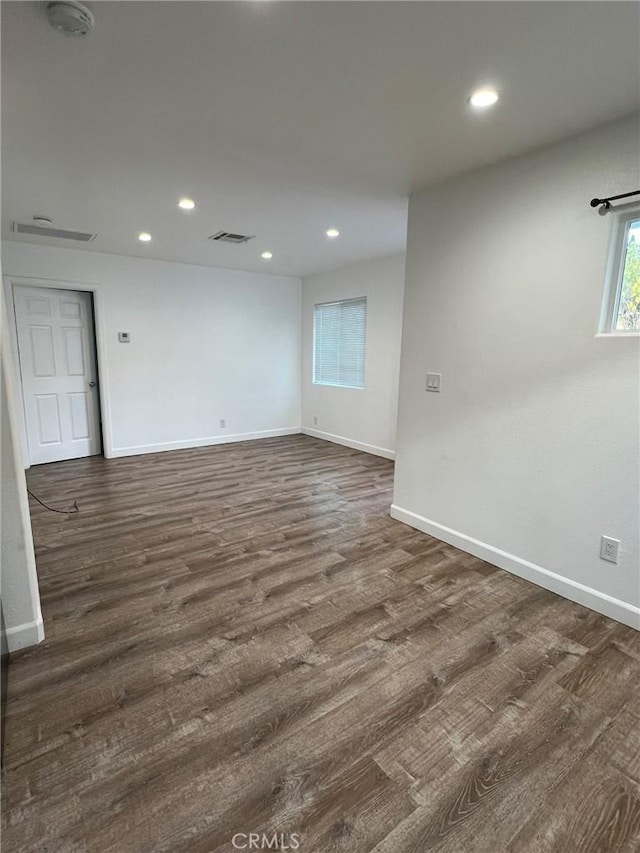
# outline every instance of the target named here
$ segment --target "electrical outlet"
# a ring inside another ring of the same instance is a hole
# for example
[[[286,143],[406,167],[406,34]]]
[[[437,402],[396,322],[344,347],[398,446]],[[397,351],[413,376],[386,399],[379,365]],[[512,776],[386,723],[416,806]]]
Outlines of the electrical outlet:
[[[316,427],[318,424],[318,417],[316,416],[313,417],[313,422]]]
[[[603,535],[601,539],[600,558],[613,563],[618,563],[618,549],[621,541]]]
[[[222,428],[222,429],[226,428],[226,419],[220,419],[220,428]]]

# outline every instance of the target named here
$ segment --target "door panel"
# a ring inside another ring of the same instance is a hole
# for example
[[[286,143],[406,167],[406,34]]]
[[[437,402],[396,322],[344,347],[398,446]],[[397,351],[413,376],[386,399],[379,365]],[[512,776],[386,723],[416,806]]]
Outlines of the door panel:
[[[38,432],[39,444],[43,445],[48,444],[60,444],[62,439],[61,434],[59,403],[57,394],[35,394],[38,420]]]
[[[27,299],[27,309],[29,316],[50,316],[51,313],[50,308],[50,301],[48,297],[32,297]]]
[[[84,292],[15,285],[14,292],[18,344],[28,442],[31,463],[35,464],[98,454],[101,450],[97,387],[97,372],[91,294]]]
[[[34,326],[29,326],[31,349],[31,354],[34,376],[39,377],[55,377],[54,349],[52,331],[51,327],[41,326]]]
[[[84,330],[80,328],[70,328],[66,327],[62,329],[66,359],[67,375],[74,376],[85,376],[86,372],[84,360],[85,343],[84,340]]]
[[[74,440],[90,438],[89,421],[88,415],[91,401],[87,399],[90,396],[85,392],[73,392],[68,395],[71,415],[71,433]]]
[[[60,304],[61,317],[66,317],[81,318],[81,306],[78,302],[63,300]]]

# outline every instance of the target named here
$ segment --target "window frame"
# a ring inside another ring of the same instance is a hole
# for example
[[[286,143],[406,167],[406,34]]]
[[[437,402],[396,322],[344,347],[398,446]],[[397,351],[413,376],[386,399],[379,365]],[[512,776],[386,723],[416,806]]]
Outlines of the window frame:
[[[312,314],[312,324],[313,328],[312,343],[312,382],[313,386],[328,387],[348,390],[361,391],[365,390],[366,382],[367,327],[368,303],[368,297],[364,294],[363,296],[335,299],[322,302],[314,303]],[[352,385],[316,380],[316,309],[326,306],[349,304],[364,303],[363,344],[362,385]]]
[[[640,205],[633,203],[611,213],[613,219],[609,241],[609,250],[606,269],[604,295],[598,332],[598,336],[614,336],[619,337],[640,336],[640,329],[618,329],[617,324],[626,256],[627,236],[631,222],[640,220]]]

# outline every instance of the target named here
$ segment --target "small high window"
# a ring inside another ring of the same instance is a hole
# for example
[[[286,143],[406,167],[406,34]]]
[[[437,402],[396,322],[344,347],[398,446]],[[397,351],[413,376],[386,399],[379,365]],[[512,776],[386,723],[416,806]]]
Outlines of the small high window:
[[[313,383],[317,384],[359,389],[364,388],[366,312],[367,301],[365,297],[314,305]]]
[[[607,290],[601,331],[618,334],[640,332],[640,210],[636,210],[631,213],[617,214],[617,220],[614,225],[607,279]]]

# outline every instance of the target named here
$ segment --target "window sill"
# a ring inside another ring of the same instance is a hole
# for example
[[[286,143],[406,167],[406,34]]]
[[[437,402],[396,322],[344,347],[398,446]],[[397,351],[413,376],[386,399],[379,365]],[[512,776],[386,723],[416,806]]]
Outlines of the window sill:
[[[631,331],[625,332],[619,331],[621,332],[599,332],[594,336],[596,339],[601,338],[618,338],[616,339],[625,338],[630,338],[634,339],[640,337],[640,331]]]
[[[313,381],[312,384],[318,387],[327,387],[338,388],[346,390],[354,390],[361,391],[365,390],[365,386],[351,386],[339,384],[330,383],[326,382],[317,382]]]

